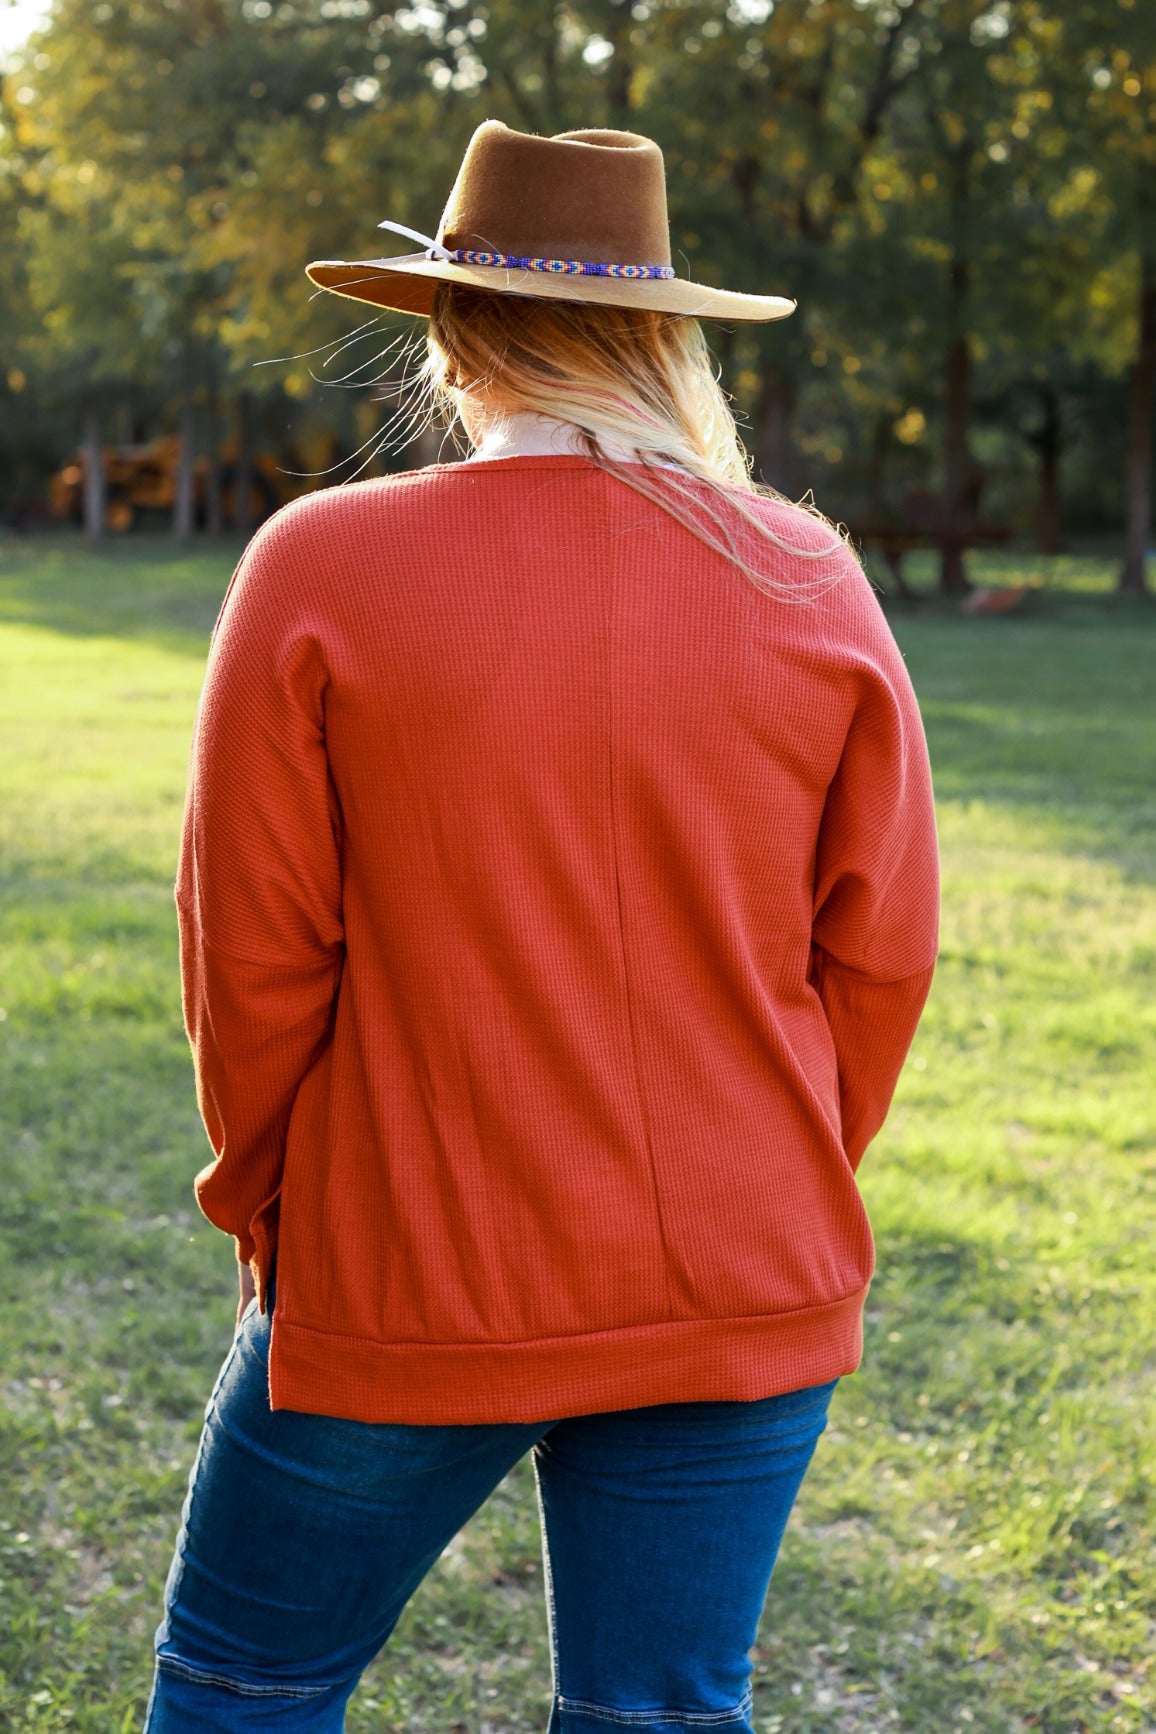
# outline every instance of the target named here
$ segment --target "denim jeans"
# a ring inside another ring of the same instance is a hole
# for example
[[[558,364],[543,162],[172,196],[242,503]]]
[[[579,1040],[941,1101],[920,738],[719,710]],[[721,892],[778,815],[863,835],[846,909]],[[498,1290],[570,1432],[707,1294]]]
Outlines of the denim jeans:
[[[688,1734],[688,1730],[750,1731],[749,1655],[787,1518],[825,1422],[833,1384],[757,1401],[684,1403],[535,1423],[456,1426],[369,1424],[268,1408],[269,1319],[250,1305],[210,1398],[166,1592],[145,1734],[207,1734],[211,1731],[281,1730],[287,1734],[338,1734],[358,1677],[386,1642],[405,1604],[447,1545],[522,1455],[532,1450],[540,1500],[554,1669],[551,1734]]]

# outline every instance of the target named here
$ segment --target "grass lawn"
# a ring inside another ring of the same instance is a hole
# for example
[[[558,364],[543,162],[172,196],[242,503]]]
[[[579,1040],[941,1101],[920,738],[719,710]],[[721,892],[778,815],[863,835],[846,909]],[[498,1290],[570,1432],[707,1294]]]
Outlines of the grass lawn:
[[[757,1652],[756,1726],[761,1734],[1156,1729],[1156,1293],[1152,1253],[1156,1227],[1156,609],[1104,597],[1108,566],[1072,559],[1023,617],[966,619],[934,601],[891,614],[925,712],[940,803],[945,879],[941,970],[888,1124],[862,1170],[880,1249],[861,1375],[844,1381],[780,1559]],[[150,1668],[150,1638],[204,1400],[231,1333],[233,1250],[194,1210],[189,1181],[206,1156],[178,1009],[171,885],[188,739],[210,627],[231,566],[231,550],[186,553],[142,539],[90,554],[68,540],[0,544],[0,1286],[0,1727],[109,1734],[139,1728]],[[531,1476],[523,1464],[442,1560],[350,1709],[354,1734],[514,1734],[543,1728],[549,1676]],[[1002,552],[989,574],[1014,580],[1015,557]]]

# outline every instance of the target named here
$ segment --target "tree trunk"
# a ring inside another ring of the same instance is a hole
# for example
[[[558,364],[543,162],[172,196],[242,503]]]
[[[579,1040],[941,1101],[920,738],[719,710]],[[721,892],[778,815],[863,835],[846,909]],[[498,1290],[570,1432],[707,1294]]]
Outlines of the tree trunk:
[[[719,325],[714,330],[707,333],[710,349],[717,364],[717,369],[722,387],[729,398],[733,399],[733,365],[735,332],[733,327],[726,327]]]
[[[915,593],[905,578],[902,566],[904,547],[897,534],[891,541],[886,533],[899,527],[893,523],[894,515],[888,508],[886,493],[886,466],[892,438],[893,411],[885,409],[877,415],[874,422],[866,475],[867,515],[881,553],[893,580],[897,593],[906,600],[913,600]]]
[[[1151,524],[1151,478],[1153,401],[1156,384],[1156,263],[1151,256],[1142,260],[1140,303],[1140,328],[1138,354],[1131,374],[1127,476],[1127,534],[1124,558],[1117,585],[1121,593],[1140,595],[1147,594],[1145,563]]]
[[[607,104],[609,125],[613,128],[629,127],[630,89],[633,72],[632,60],[629,52],[632,17],[628,0],[609,0],[607,39],[613,44],[614,54],[607,71]]]
[[[181,542],[191,540],[194,524],[194,409],[190,394],[186,390],[180,406],[178,426],[178,446],[174,484],[173,509],[173,534]]]
[[[552,130],[560,125],[560,110],[558,84],[558,44],[559,22],[557,5],[552,3],[544,11],[542,47],[543,85],[546,113]]]
[[[95,546],[102,541],[105,530],[106,496],[104,461],[98,412],[93,408],[88,411],[85,420],[83,442],[83,519],[85,536],[90,545]]]
[[[967,525],[969,468],[968,431],[970,407],[970,360],[966,324],[966,304],[968,289],[968,268],[966,262],[957,258],[952,263],[950,277],[951,324],[955,334],[945,356],[945,400],[943,519],[941,533],[940,589],[947,594],[958,594],[970,588],[964,564],[964,539]]]
[[[795,396],[795,382],[772,363],[768,363],[763,374],[756,414],[755,471],[760,479],[782,493],[790,495],[792,477],[790,428]]]
[[[889,516],[886,499],[886,462],[891,443],[893,411],[885,409],[876,414],[873,426],[866,477],[866,487],[868,511],[874,525],[882,525]]]
[[[217,378],[212,377],[208,386],[208,405],[205,418],[205,443],[208,448],[208,469],[205,476],[205,526],[211,536],[220,536],[220,405],[217,400]]]
[[[1035,442],[1040,455],[1040,489],[1038,527],[1037,531],[1039,551],[1046,555],[1055,555],[1061,552],[1058,476],[1062,440],[1059,397],[1051,383],[1041,386],[1041,397],[1044,408],[1044,421]]]
[[[253,526],[252,496],[253,490],[252,394],[243,390],[238,396],[237,413],[238,443],[235,470],[234,517],[235,528],[246,539],[250,536]]]

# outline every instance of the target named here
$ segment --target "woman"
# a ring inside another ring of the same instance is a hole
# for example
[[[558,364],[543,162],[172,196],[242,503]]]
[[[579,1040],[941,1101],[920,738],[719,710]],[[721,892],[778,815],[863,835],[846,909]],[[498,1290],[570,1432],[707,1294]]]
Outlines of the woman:
[[[854,557],[825,522],[754,490],[695,316],[765,321],[793,304],[709,289],[673,277],[659,149],[623,132],[527,137],[490,121],[473,137],[435,242],[397,260],[312,265],[314,282],[429,318],[429,384],[463,419],[474,460],[308,496],[266,524],[240,563],[215,638],[197,730],[178,886],[186,1015],[214,1162],[196,1182],[203,1211],[238,1240],[240,1329],[210,1402],[166,1598],[149,1730],[341,1729],[347,1698],[430,1565],[513,1464],[532,1449],[540,1487],[554,1656],[553,1731],[750,1729],[749,1653],[783,1529],[839,1377],[856,1368],[873,1251],[853,1171],[883,1119],[931,980],[936,928],[936,855],[925,741],[902,661]]]

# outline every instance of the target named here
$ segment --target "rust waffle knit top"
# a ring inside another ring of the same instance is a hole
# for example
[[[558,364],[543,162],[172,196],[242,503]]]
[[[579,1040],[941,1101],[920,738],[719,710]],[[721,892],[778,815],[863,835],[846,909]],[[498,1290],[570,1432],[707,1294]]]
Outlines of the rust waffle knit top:
[[[659,508],[578,455],[447,466],[314,494],[283,510],[259,532],[240,563],[217,626],[196,732],[177,888],[185,1007],[203,1115],[216,1158],[195,1182],[201,1208],[255,1265],[261,1295],[277,1259],[270,1376],[273,1405],[375,1422],[456,1423],[532,1420],[682,1400],[751,1399],[825,1381],[855,1369],[873,1252],[854,1169],[883,1118],[927,993],[936,949],[937,862],[928,761],[907,672],[868,583],[848,553],[811,563],[786,552],[766,564],[789,598],[766,595]],[[793,507],[759,507],[795,546],[815,546],[816,524]]]

